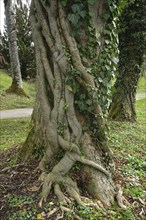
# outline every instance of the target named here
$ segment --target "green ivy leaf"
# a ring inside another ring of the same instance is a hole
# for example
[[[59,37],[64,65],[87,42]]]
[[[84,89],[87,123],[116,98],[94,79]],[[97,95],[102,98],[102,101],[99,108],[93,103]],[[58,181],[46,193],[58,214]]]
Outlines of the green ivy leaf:
[[[80,14],[80,15],[83,19],[86,15],[86,11],[81,11]]]
[[[67,89],[72,92],[73,92],[73,88],[72,90],[71,86],[67,86]]]
[[[90,99],[89,99],[85,102],[89,105],[93,104],[92,103],[92,100]]]
[[[71,7],[73,12],[76,13],[80,13],[82,10],[84,6],[82,5],[84,4],[73,4],[72,7]]]
[[[79,20],[79,15],[75,14],[69,14],[68,17],[69,21],[71,21],[71,23],[75,26],[76,26]]]

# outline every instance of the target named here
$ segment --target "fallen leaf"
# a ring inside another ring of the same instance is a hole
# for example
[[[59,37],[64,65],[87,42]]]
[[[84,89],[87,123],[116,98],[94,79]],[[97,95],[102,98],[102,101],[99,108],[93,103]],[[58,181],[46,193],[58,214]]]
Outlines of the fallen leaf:
[[[35,186],[32,187],[27,189],[29,190],[27,191],[35,192],[39,190],[40,186],[39,187]]]

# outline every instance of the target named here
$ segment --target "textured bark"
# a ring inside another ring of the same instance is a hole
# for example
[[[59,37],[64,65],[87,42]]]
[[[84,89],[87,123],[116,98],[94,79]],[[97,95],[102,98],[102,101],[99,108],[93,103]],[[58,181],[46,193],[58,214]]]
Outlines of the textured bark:
[[[14,93],[16,93],[20,95],[25,95],[25,94],[22,88],[22,81],[20,67],[19,59],[18,55],[17,38],[16,33],[16,29],[14,15],[12,3],[12,0],[6,1],[6,0],[4,1],[5,5],[5,11],[7,28],[8,32],[9,48],[10,59],[11,69],[12,79],[12,83],[11,87],[7,90],[7,92]]]
[[[114,120],[121,121],[129,121],[133,122],[136,121],[135,103],[136,90],[135,92],[132,92],[124,90],[124,87],[120,88],[117,89],[116,94],[114,94],[112,101],[112,103],[110,107],[109,114],[109,118]],[[131,81],[130,78],[129,80]]]
[[[136,0],[132,3],[127,4],[127,6],[124,10],[121,16],[120,26],[121,30],[119,37],[119,48],[120,52],[119,57],[119,74],[116,81],[115,86],[115,91],[113,95],[112,102],[109,111],[109,118],[116,120],[123,121],[129,121],[133,122],[136,121],[135,102],[137,85],[140,77],[140,71],[143,61],[144,51],[146,47],[145,38],[145,31],[146,27],[145,22],[146,12],[145,5],[145,1]]]
[[[96,199],[101,200],[105,206],[110,206],[114,199],[115,193],[115,187],[112,179],[113,171],[113,162],[112,153],[109,148],[107,135],[105,131],[105,124],[102,112],[98,103],[93,103],[93,114],[89,113],[90,123],[95,119],[97,122],[97,130],[102,131],[97,139],[93,139],[92,131],[83,131],[83,126],[87,124],[86,118],[77,110],[74,102],[76,94],[70,90],[66,82],[67,73],[69,63],[66,51],[67,50],[73,67],[80,72],[80,77],[74,77],[74,81],[79,83],[82,93],[84,90],[88,97],[91,98],[90,92],[88,90],[87,85],[95,88],[94,78],[83,64],[79,53],[75,39],[71,34],[71,29],[60,2],[56,0],[46,3],[43,1],[33,0],[31,7],[31,15],[30,17],[33,30],[33,35],[36,53],[37,73],[37,97],[32,120],[32,128],[25,143],[20,152],[20,161],[24,156],[29,157],[35,147],[43,147],[44,151],[44,155],[38,167],[43,171],[40,179],[43,183],[42,199],[40,205],[46,200],[53,186],[54,191],[60,202],[65,203],[69,200],[64,196],[62,186],[64,186],[69,195],[75,199],[78,204],[85,205],[80,196],[80,192],[73,174],[73,170],[74,166],[77,162],[83,165],[80,171],[80,176],[86,179],[86,190]],[[85,188],[82,184],[80,182],[81,188]],[[48,164],[50,169],[45,169]],[[104,27],[104,21],[101,26]]]
[[[112,103],[109,110],[109,118],[120,121],[129,121],[133,122],[136,121],[135,102],[136,94],[136,90],[138,82],[138,80],[140,77],[140,72],[128,71],[131,69],[132,69],[135,64],[135,62],[134,64],[132,59],[127,65],[124,69],[124,72],[122,66],[122,71],[119,67],[119,75],[116,82],[115,87],[115,93],[113,94]],[[132,54],[131,55],[131,60],[134,53],[133,50],[129,49],[129,50]]]

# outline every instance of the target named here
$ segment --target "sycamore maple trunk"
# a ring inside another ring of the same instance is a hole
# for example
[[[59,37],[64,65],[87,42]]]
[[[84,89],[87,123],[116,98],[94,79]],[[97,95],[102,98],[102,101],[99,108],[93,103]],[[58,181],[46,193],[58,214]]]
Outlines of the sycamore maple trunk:
[[[108,143],[108,138],[105,129],[105,124],[100,106],[96,103],[93,103],[93,112],[88,114],[86,117],[80,112],[75,103],[76,95],[66,83],[66,77],[68,77],[68,67],[71,63],[73,68],[80,72],[80,76],[74,76],[74,81],[80,85],[80,93],[86,93],[87,98],[92,98],[88,89],[87,85],[96,90],[93,76],[87,72],[86,68],[82,62],[75,38],[71,34],[71,28],[60,2],[56,0],[47,2],[43,1],[33,0],[31,7],[31,22],[33,30],[33,35],[35,46],[37,70],[37,96],[31,123],[31,130],[23,147],[20,152],[20,158],[29,157],[34,151],[39,153],[38,149],[44,149],[44,155],[38,167],[44,172],[41,177],[43,184],[42,200],[46,200],[52,187],[60,202],[65,202],[66,198],[62,191],[62,186],[67,190],[68,194],[76,200],[78,204],[85,205],[81,199],[79,190],[86,191],[93,197],[101,201],[105,206],[110,206],[114,199],[115,195],[115,186],[112,179],[113,173],[113,162],[112,153],[109,148]],[[105,1],[96,1],[93,13],[97,13],[95,17],[100,21],[99,28],[101,33],[104,26],[102,19],[102,14],[107,6]],[[98,138],[93,138],[92,125],[93,120],[97,122],[96,130],[100,132]],[[76,164],[80,164],[80,169],[77,176]],[[89,126],[86,131],[82,130],[85,126]],[[103,46],[102,34],[100,37]],[[101,46],[98,53],[102,50]]]

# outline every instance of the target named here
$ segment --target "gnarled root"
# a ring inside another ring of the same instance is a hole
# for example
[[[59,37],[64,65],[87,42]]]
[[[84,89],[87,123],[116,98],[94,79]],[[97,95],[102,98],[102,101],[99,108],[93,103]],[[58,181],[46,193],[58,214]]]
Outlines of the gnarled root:
[[[58,199],[61,204],[65,205],[71,202],[64,194],[61,189],[62,185],[73,200],[74,199],[77,203],[78,204],[84,206],[96,206],[94,207],[99,208],[100,207],[91,202],[90,205],[88,201],[87,205],[82,199],[79,193],[79,190],[76,183],[69,177],[67,175],[70,170],[76,161],[78,161],[82,163],[92,167],[98,170],[103,173],[109,178],[109,173],[102,167],[94,162],[80,157],[79,154],[71,152],[67,152],[65,155],[59,162],[52,170],[49,174],[43,173],[42,174],[40,178],[40,179],[43,183],[42,196],[42,198],[39,204],[40,208],[42,205],[42,201],[46,201],[52,187],[54,187],[54,192]]]
[[[120,208],[125,209],[128,207],[125,205],[129,205],[129,202],[124,198],[122,189],[120,185],[118,183],[117,185],[117,189],[118,191],[116,196],[117,202]]]

